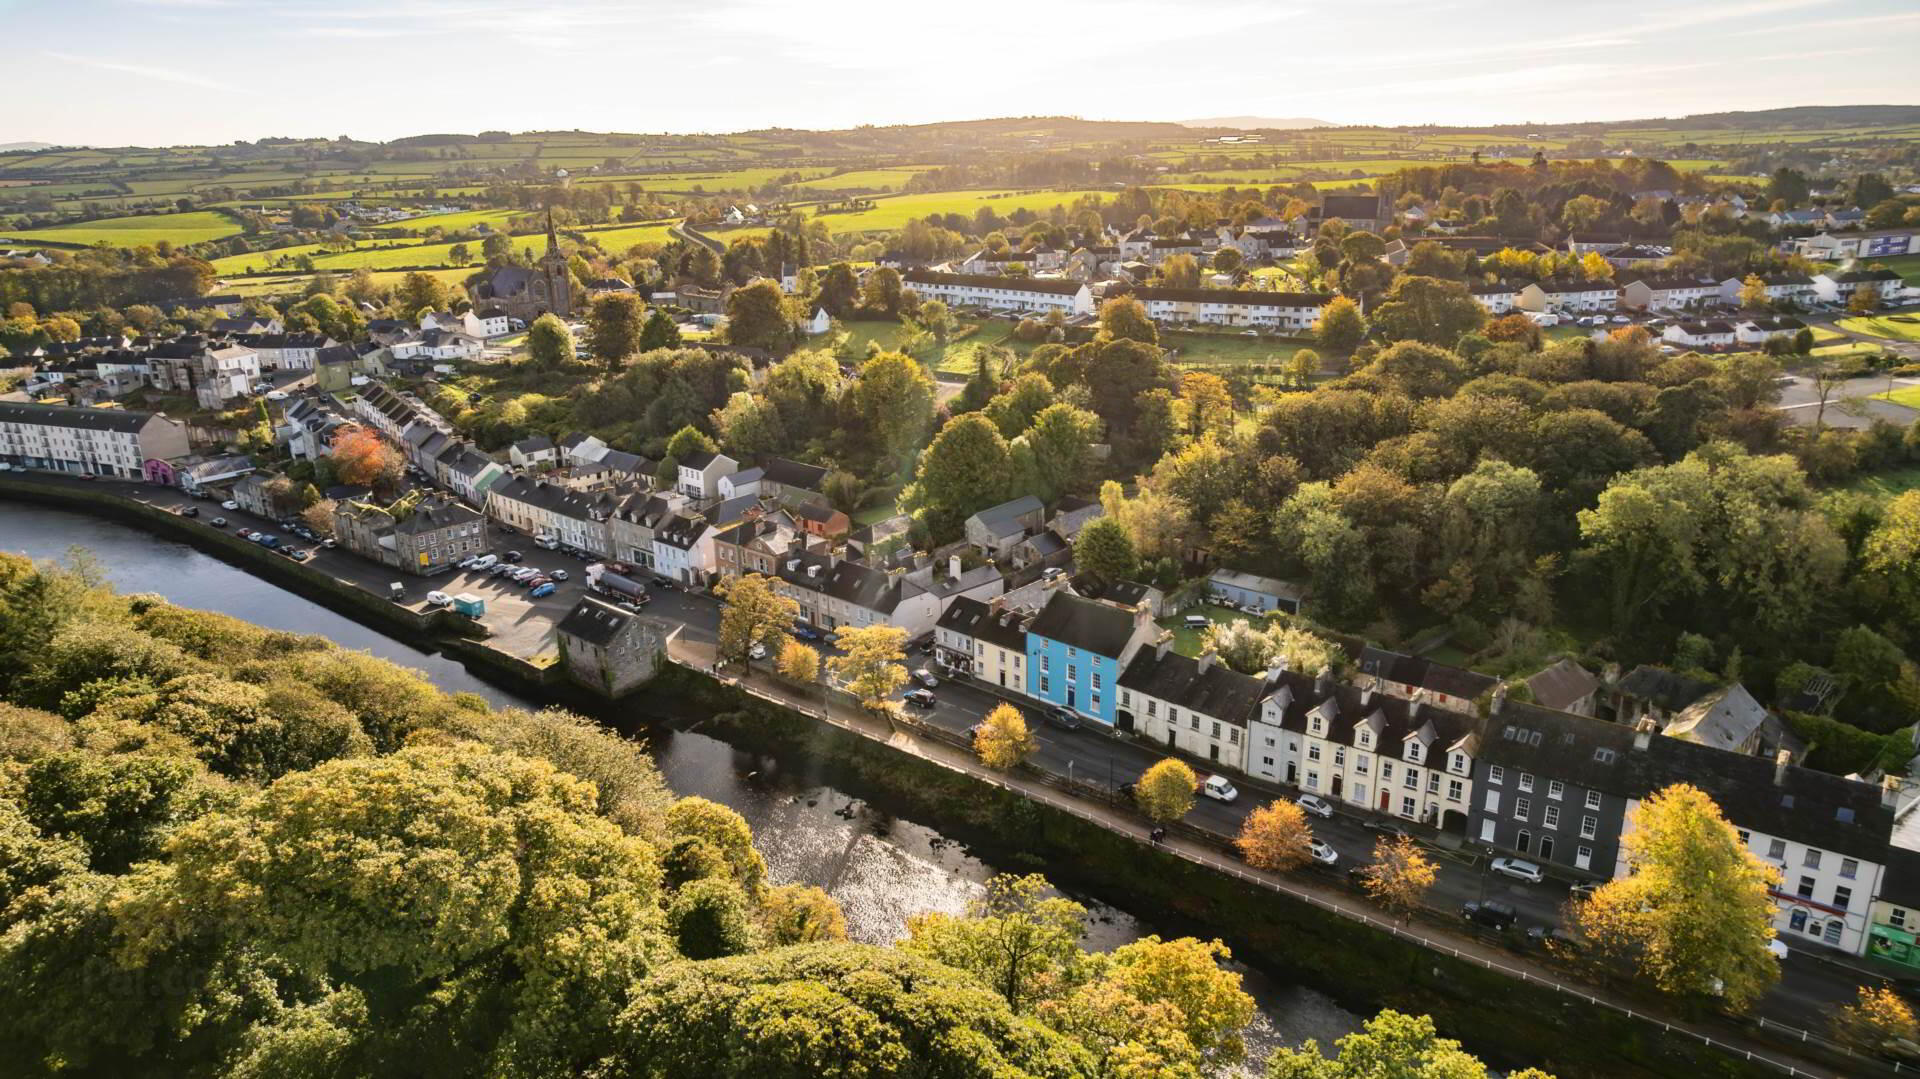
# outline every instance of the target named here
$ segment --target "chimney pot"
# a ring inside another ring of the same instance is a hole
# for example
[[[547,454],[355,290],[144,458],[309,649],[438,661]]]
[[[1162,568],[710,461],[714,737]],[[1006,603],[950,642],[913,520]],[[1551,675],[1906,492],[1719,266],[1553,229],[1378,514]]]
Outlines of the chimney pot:
[[[1897,808],[1898,797],[1903,785],[1901,779],[1894,775],[1886,775],[1881,782],[1882,805],[1890,809]]]
[[[1792,755],[1787,749],[1780,749],[1775,756],[1775,764],[1774,781],[1777,786],[1784,784],[1788,769],[1792,762]]]
[[[1656,725],[1652,718],[1643,716],[1634,724],[1634,749],[1643,751],[1649,747],[1653,736],[1656,730]]]
[[[1208,649],[1201,654],[1197,661],[1197,669],[1199,673],[1204,675],[1211,667],[1216,658],[1216,654],[1212,649]]]
[[[1330,666],[1323,666],[1316,675],[1315,688],[1316,694],[1323,695],[1327,693],[1331,686],[1332,680],[1332,672]]]

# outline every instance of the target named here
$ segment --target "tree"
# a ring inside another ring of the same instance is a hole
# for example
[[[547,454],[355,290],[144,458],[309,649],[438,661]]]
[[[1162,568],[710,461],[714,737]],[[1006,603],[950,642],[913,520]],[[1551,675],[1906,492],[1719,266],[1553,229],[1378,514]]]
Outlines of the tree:
[[[1373,312],[1372,325],[1386,340],[1410,340],[1448,348],[1453,347],[1462,335],[1478,330],[1486,321],[1486,310],[1468,291],[1463,283],[1404,274],[1396,280],[1383,301]]]
[[[746,895],[737,883],[729,879],[709,877],[688,882],[677,891],[668,909],[668,924],[675,937],[679,952],[691,959],[712,959],[741,954],[750,950],[754,943],[754,928]]]
[[[1903,493],[1887,505],[1879,523],[1867,536],[1860,553],[1860,565],[1875,587],[1876,593],[1884,597],[1907,626],[1920,625],[1920,490]]]
[[[1838,1040],[1859,1052],[1870,1054],[1878,1054],[1899,1048],[1899,1043],[1911,1043],[1920,1040],[1920,1026],[1912,1009],[1901,996],[1888,986],[1862,986],[1857,987],[1857,1001],[1840,1009],[1833,1018],[1834,1033]]]
[[[1239,270],[1243,261],[1243,256],[1239,249],[1231,246],[1223,246],[1213,254],[1211,261],[1212,269],[1218,272],[1232,274]]]
[[[1321,366],[1320,356],[1311,349],[1303,348],[1296,351],[1286,364],[1285,373],[1291,385],[1303,389],[1311,388],[1314,376],[1319,373]]]
[[[1866,283],[1858,286],[1848,298],[1847,309],[1852,314],[1870,314],[1877,310],[1879,303],[1879,290],[1874,284]]]
[[[1168,940],[1151,935],[1117,948],[1112,954],[1115,979],[1134,997],[1149,1004],[1171,1005],[1189,1042],[1219,1065],[1235,1063],[1245,1055],[1240,1034],[1254,1018],[1254,1000],[1242,990],[1240,976],[1220,966],[1231,958],[1231,952],[1220,940],[1203,941],[1190,937]]]
[[[821,662],[819,651],[808,644],[790,638],[782,646],[776,661],[778,673],[784,678],[799,684],[811,684],[817,681]]]
[[[1007,493],[1011,466],[1009,446],[994,422],[982,413],[969,413],[950,420],[919,457],[914,486],[915,504],[943,514],[957,530],[958,523],[977,511],[999,504]]]
[[[528,331],[526,343],[530,362],[537,367],[549,369],[558,367],[575,358],[576,344],[571,331],[561,319],[551,313],[546,313],[536,319]]]
[[[872,312],[893,318],[900,314],[903,292],[902,279],[898,271],[890,267],[877,267],[869,273],[862,295],[862,305]]]
[[[862,432],[884,459],[890,462],[903,462],[909,454],[920,446],[934,415],[935,391],[933,380],[921,364],[898,352],[882,352],[867,360],[856,373],[850,394],[853,411],[862,426]]]
[[[1126,528],[1120,521],[1102,515],[1085,525],[1074,541],[1074,564],[1080,572],[1103,582],[1112,583],[1133,580],[1139,569],[1138,553]]]
[[[1410,836],[1381,837],[1376,843],[1373,863],[1361,869],[1363,888],[1371,898],[1405,917],[1419,905],[1437,877],[1437,865],[1424,855]]]
[[[620,361],[640,350],[645,320],[645,306],[637,295],[625,293],[612,293],[595,299],[587,315],[589,346],[594,355],[611,369],[617,368]]]
[[[678,459],[684,459],[695,453],[714,453],[719,448],[712,438],[696,427],[689,425],[681,428],[670,437],[665,448],[666,455]]]
[[[1337,1055],[1329,1059],[1314,1039],[1294,1048],[1280,1047],[1268,1059],[1267,1079],[1487,1079],[1489,1073],[1484,1063],[1465,1051],[1458,1041],[1439,1037],[1431,1017],[1384,1010],[1364,1024],[1362,1030],[1339,1038]],[[1509,1079],[1553,1079],[1545,1073],[1531,1068],[1509,1074]]]
[[[308,506],[301,511],[301,518],[304,524],[318,534],[324,536],[332,536],[334,532],[334,515],[337,503],[330,499],[323,499]]]
[[[1031,426],[1034,417],[1057,400],[1053,386],[1046,376],[1038,373],[1028,372],[1015,379],[987,403],[984,413],[998,426],[1005,439],[1017,438]]]
[[[1182,289],[1194,289],[1200,286],[1200,266],[1198,261],[1193,255],[1181,253],[1168,256],[1159,263],[1156,273],[1162,287]]]
[[[1049,405],[1036,415],[1030,428],[1014,445],[1020,477],[1026,491],[1038,495],[1043,501],[1052,502],[1064,495],[1085,489],[1091,481],[1090,473],[1094,464],[1094,446],[1100,437],[1100,419],[1095,414],[1065,403]]]
[[[761,920],[762,933],[769,944],[777,947],[826,941],[846,940],[847,932],[843,911],[837,901],[819,887],[799,884],[787,884],[770,889],[762,905]]]
[[[1634,958],[1641,972],[1667,993],[1719,996],[1736,1013],[1760,997],[1780,975],[1769,947],[1775,910],[1768,891],[1780,885],[1779,871],[1753,855],[1710,797],[1692,785],[1676,784],[1654,793],[1632,815],[1623,843],[1628,872],[1603,886],[1575,910],[1575,924],[1601,951]]]
[[[402,279],[396,291],[396,301],[408,317],[417,317],[423,311],[443,311],[448,307],[450,300],[447,286],[432,274],[417,271],[407,273]]]
[[[343,428],[334,438],[332,458],[336,475],[341,482],[348,485],[390,488],[397,484],[404,471],[404,460],[394,448],[371,427],[356,427]]]
[[[1333,298],[1323,309],[1321,317],[1313,327],[1316,341],[1322,348],[1334,353],[1345,354],[1352,352],[1366,338],[1367,324],[1358,307],[1351,299],[1342,296]]]
[[[904,949],[973,974],[1000,994],[1014,1012],[1026,1012],[1059,973],[1080,957],[1077,945],[1086,909],[1073,901],[1051,895],[1046,879],[1037,875],[1002,875],[988,879],[983,897],[972,902],[965,916],[934,912],[910,916]]]
[[[1212,433],[1224,433],[1233,423],[1233,399],[1225,380],[1216,375],[1206,372],[1195,371],[1184,374],[1180,382],[1180,397],[1185,404],[1189,420],[1188,434],[1196,438]]]
[[[1136,803],[1142,812],[1157,823],[1165,824],[1180,819],[1191,809],[1198,786],[1198,778],[1190,766],[1177,759],[1166,758],[1150,766],[1136,783],[1134,795]]]
[[[681,347],[682,341],[678,326],[671,317],[658,307],[650,311],[642,328],[636,351],[643,352]]]
[[[1022,713],[1012,705],[1003,702],[989,712],[974,735],[973,747],[979,758],[987,767],[1002,771],[1012,769],[1038,749],[1038,741],[1030,731]]]
[[[793,345],[796,332],[788,313],[784,295],[775,281],[762,280],[732,291],[727,302],[726,340],[731,344],[765,349],[772,352],[784,352]]]
[[[748,574],[722,586],[719,592],[724,601],[718,631],[718,651],[722,662],[741,662],[751,670],[752,646],[759,645],[769,655],[782,655],[783,645],[790,640],[788,629],[799,615],[799,603],[780,591],[774,579],[760,574]]]
[[[1276,799],[1250,813],[1234,842],[1244,860],[1253,867],[1273,871],[1290,871],[1308,863],[1311,858],[1310,846],[1312,835],[1304,811],[1290,799]]]
[[[1741,306],[1753,310],[1764,310],[1769,302],[1766,282],[1758,274],[1749,274],[1742,282],[1738,295]]]
[[[878,624],[859,628],[842,628],[836,633],[835,641],[842,651],[828,660],[829,670],[867,709],[878,708],[890,694],[906,683],[908,675],[903,665],[906,630],[897,627]]]
[[[1098,341],[1102,343],[1109,341],[1128,340],[1150,345],[1158,345],[1158,332],[1153,322],[1147,317],[1144,305],[1133,296],[1118,296],[1103,302],[1099,315]]]
[[[843,260],[830,265],[820,279],[815,302],[833,318],[845,319],[851,316],[859,300],[860,284],[851,266]]]

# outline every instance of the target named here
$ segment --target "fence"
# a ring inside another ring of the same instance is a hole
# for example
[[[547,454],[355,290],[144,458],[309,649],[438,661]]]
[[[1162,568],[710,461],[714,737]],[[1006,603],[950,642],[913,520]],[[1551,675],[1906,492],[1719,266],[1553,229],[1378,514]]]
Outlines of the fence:
[[[1161,852],[1344,917],[1416,945],[1486,969],[1658,1027],[1663,1033],[1691,1038],[1719,1052],[1771,1068],[1786,1076],[1816,1079],[1832,1074],[1854,1074],[1867,1067],[1884,1074],[1917,1075],[1920,1067],[1867,1057],[1822,1035],[1756,1016],[1744,1021],[1774,1040],[1797,1043],[1847,1060],[1846,1073],[1819,1072],[1723,1040],[1556,979],[1476,953],[1393,920],[1379,918],[1351,902],[1338,902],[1274,875],[1250,872],[1231,858],[1159,844]],[[983,768],[971,769],[922,753],[922,759],[965,774],[1110,831],[1131,836],[1135,833],[1088,805],[1085,795],[1097,795],[1110,802],[1114,792],[1103,786],[1021,766],[1021,775],[1032,782],[1018,783]],[[801,690],[797,701],[744,680],[729,678],[725,681],[756,698],[864,735],[862,727],[828,706],[836,699],[866,716],[846,693],[827,687],[817,700]],[[884,719],[890,729],[902,729],[933,742],[970,752],[972,743],[961,733],[948,731],[909,715],[894,713]],[[1177,835],[1212,848],[1226,845],[1223,836],[1177,821],[1169,829]]]

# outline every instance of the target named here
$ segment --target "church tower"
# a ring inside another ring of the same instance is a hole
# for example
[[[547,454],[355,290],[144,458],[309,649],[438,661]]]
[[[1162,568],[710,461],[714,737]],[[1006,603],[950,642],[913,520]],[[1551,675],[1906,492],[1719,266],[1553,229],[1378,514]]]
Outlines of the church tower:
[[[547,247],[539,262],[538,271],[541,276],[550,311],[561,317],[569,317],[573,314],[571,289],[572,283],[567,261],[558,244],[550,207],[547,214]]]

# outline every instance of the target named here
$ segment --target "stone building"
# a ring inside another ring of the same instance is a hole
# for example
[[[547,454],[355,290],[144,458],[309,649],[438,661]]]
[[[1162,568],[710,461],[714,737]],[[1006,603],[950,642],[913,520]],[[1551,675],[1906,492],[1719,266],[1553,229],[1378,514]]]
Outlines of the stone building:
[[[594,596],[584,596],[556,627],[556,642],[570,678],[614,697],[650,680],[664,659],[670,631],[665,623],[621,608]]]
[[[474,291],[474,307],[503,311],[508,318],[521,320],[529,325],[542,314],[553,313],[565,319],[574,313],[573,285],[565,254],[560,250],[549,211],[546,249],[535,267],[507,266],[495,270]]]

